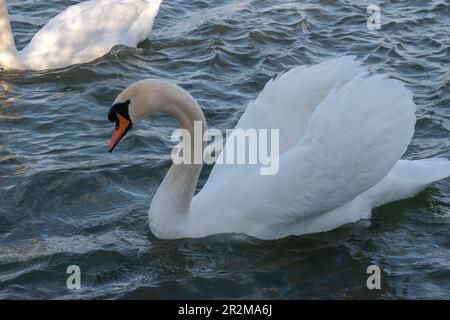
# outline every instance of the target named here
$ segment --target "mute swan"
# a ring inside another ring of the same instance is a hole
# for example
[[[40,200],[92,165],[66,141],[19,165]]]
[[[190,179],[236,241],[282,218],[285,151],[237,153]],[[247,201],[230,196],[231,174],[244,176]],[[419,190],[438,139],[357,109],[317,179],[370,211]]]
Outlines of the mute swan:
[[[61,68],[71,65],[89,62],[106,54],[116,45],[135,46],[149,37],[153,24],[154,19],[158,12],[162,0],[90,0],[72,6],[52,19],[36,34],[28,45],[22,51],[17,51],[9,22],[6,0],[0,0],[0,66],[5,68],[39,70]]]
[[[239,165],[215,165],[203,189],[192,199],[202,166],[198,164],[173,164],[152,200],[149,211],[150,230],[158,237],[167,239],[204,236],[220,233],[243,233],[261,239],[273,239],[294,235],[327,231],[345,224],[370,217],[371,209],[386,203],[413,196],[428,184],[450,176],[450,163],[447,159],[399,160],[405,151],[413,135],[415,122],[415,107],[411,93],[401,82],[378,75],[370,77],[353,57],[343,57],[308,67],[297,67],[268,83],[254,102],[250,103],[235,128],[280,128],[280,171],[274,176],[260,176],[257,166]],[[175,117],[182,128],[192,132],[194,121],[201,121],[204,131],[207,127],[205,118],[197,102],[185,91],[176,85],[162,80],[144,80],[133,84],[118,96],[109,112],[109,120],[117,124],[108,147],[111,152],[133,125],[156,112],[165,112]]]

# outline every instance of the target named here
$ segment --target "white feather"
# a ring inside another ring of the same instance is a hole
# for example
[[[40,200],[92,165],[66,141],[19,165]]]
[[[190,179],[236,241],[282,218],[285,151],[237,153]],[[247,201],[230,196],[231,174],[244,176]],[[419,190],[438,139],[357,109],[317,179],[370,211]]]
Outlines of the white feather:
[[[3,66],[19,69],[32,69],[37,70],[59,68],[71,65],[89,62],[106,54],[116,45],[135,46],[149,37],[153,24],[154,19],[157,14],[162,0],[90,0],[70,7],[53,18],[37,33],[26,47],[18,53],[13,66]]]
[[[282,150],[279,173],[273,176],[260,176],[257,167],[232,165],[216,165],[203,189],[193,200],[190,215],[189,234],[197,236],[223,232],[240,232],[266,239],[330,230],[341,225],[369,217],[372,208],[387,202],[411,196],[430,183],[450,175],[450,164],[447,160],[398,161],[406,150],[414,132],[416,108],[410,91],[399,81],[381,75],[368,76],[363,68],[349,56],[310,67],[295,68],[274,81],[270,81],[256,101],[250,104],[237,126],[243,128],[280,128]]]
[[[411,93],[401,82],[382,75],[371,76],[351,57],[342,57],[310,67],[296,68],[269,82],[255,101],[250,104],[237,125],[241,129],[280,129],[281,149],[278,174],[265,176],[260,174],[260,165],[216,164],[203,188],[193,197],[202,165],[182,164],[172,166],[153,198],[149,211],[150,229],[158,238],[200,237],[219,233],[242,233],[263,239],[272,239],[315,232],[327,231],[342,225],[370,217],[373,208],[388,202],[413,196],[428,184],[450,175],[450,162],[444,159],[430,159],[414,161],[400,160],[413,136],[416,110]],[[131,101],[130,118],[137,122],[156,112],[166,112],[175,117],[183,128],[193,133],[193,121],[201,121],[206,129],[206,120],[196,101],[183,89],[166,81],[146,80],[135,83],[119,95],[115,102]]]

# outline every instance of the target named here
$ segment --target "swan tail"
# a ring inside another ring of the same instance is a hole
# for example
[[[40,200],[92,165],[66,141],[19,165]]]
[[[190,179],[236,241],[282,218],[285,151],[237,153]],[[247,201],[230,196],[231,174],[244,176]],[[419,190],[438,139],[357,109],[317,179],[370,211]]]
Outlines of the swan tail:
[[[399,160],[387,176],[378,184],[368,191],[366,197],[371,200],[372,207],[376,207],[391,202],[409,198],[414,196],[431,184],[446,178],[450,177],[450,160],[442,158],[429,158],[431,159],[413,160]]]
[[[411,179],[424,186],[437,181],[441,180],[450,176],[450,160],[443,158],[432,158],[428,159],[416,160],[412,161],[404,160],[400,161],[401,167],[395,166],[393,172],[397,174]]]

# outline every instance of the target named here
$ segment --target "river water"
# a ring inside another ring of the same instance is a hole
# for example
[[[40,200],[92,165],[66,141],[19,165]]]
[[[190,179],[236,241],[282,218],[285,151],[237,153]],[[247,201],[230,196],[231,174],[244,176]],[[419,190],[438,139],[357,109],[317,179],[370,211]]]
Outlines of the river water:
[[[435,183],[413,198],[374,209],[372,220],[344,226],[331,232],[263,242],[243,235],[216,235],[204,239],[165,241],[155,238],[148,229],[147,213],[150,200],[170,165],[171,133],[177,125],[171,118],[158,116],[137,126],[112,156],[105,149],[113,126],[105,117],[117,94],[134,81],[150,77],[171,79],[192,93],[202,106],[210,127],[222,129],[233,127],[249,102],[261,91],[267,81],[283,71],[298,65],[317,63],[325,59],[350,54],[355,55],[373,70],[386,73],[405,82],[414,94],[418,119],[414,138],[404,158],[417,159],[436,156],[450,158],[450,28],[449,1],[372,1],[381,7],[381,30],[371,30],[366,26],[368,1],[195,0],[168,0],[163,2],[150,39],[137,48],[117,47],[108,55],[90,63],[47,72],[0,71],[0,298],[20,299],[215,298],[271,298],[275,299],[356,298],[450,298],[450,179]],[[76,1],[9,0],[8,4],[17,47],[22,48],[49,19]],[[66,287],[68,265],[78,265],[82,272],[82,290],[72,291]],[[381,267],[381,290],[367,290],[367,267],[374,264]],[[198,187],[205,183],[210,168],[205,168]]]

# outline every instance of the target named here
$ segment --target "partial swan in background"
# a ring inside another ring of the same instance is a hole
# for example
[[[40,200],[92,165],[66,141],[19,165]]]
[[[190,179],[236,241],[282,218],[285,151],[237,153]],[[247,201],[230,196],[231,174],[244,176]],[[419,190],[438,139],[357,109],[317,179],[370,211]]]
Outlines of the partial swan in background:
[[[372,209],[385,203],[413,196],[430,183],[450,176],[450,163],[447,159],[399,160],[406,150],[414,132],[416,108],[410,91],[399,81],[380,75],[370,76],[353,57],[343,57],[308,67],[298,67],[269,82],[254,102],[250,103],[235,128],[255,128],[280,129],[279,173],[272,176],[261,176],[256,165],[215,165],[203,189],[193,198],[202,165],[188,164],[172,165],[152,201],[149,212],[150,229],[157,237],[169,239],[188,237],[200,237],[220,233],[242,233],[262,239],[272,239],[295,235],[327,231],[345,224],[370,217]],[[194,121],[201,121],[204,131],[207,127],[202,110],[190,94],[174,84],[160,80],[143,80],[132,85],[119,95],[110,110],[108,118],[117,125],[108,148],[111,152],[133,125],[156,112],[169,113],[177,119],[181,127],[192,133]]]
[[[6,0],[0,0],[0,67],[25,70],[40,70],[62,68],[71,65],[89,62],[105,55],[116,45],[135,46],[149,37],[153,24],[154,19],[158,12],[162,0],[91,0],[72,6],[49,21],[33,38],[23,50],[17,51],[10,25]]]

